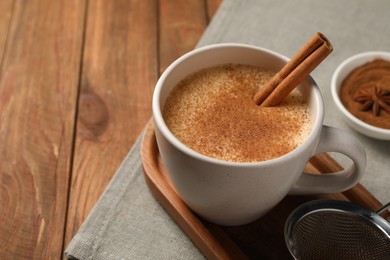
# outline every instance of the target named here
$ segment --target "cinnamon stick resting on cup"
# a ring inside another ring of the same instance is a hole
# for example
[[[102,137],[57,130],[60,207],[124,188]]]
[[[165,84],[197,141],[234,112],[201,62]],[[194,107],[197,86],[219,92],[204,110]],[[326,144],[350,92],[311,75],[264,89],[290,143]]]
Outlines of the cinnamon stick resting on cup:
[[[311,38],[301,50],[297,52],[293,58],[262,88],[255,95],[254,100],[258,106],[259,105],[263,107],[272,106],[276,106],[282,102],[284,98],[306,78],[333,50],[333,46],[330,42],[322,33],[318,32]]]

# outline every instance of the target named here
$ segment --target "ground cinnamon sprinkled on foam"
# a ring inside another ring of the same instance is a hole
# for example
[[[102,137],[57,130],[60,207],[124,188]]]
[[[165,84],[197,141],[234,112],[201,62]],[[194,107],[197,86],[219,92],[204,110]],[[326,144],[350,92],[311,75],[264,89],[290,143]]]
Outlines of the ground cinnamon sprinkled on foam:
[[[263,86],[276,73],[254,66],[229,64],[206,69],[191,75],[178,84],[167,100],[163,112],[164,119],[171,132],[182,142],[194,150],[208,156],[228,161],[243,162],[263,161],[278,157],[294,149],[304,141],[311,129],[311,124],[309,108],[298,91],[292,93],[278,107],[259,107],[254,103],[253,98],[259,87]]]

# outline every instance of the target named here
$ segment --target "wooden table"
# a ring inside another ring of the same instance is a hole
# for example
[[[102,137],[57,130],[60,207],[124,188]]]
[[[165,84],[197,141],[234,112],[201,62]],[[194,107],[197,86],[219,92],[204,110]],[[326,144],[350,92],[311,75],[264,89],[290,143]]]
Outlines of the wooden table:
[[[62,259],[64,250],[87,216],[129,150],[151,116],[151,99],[154,86],[160,74],[174,59],[194,48],[218,6],[222,0],[159,0],[117,0],[113,1],[93,0],[54,1],[50,0],[0,0],[0,259]]]

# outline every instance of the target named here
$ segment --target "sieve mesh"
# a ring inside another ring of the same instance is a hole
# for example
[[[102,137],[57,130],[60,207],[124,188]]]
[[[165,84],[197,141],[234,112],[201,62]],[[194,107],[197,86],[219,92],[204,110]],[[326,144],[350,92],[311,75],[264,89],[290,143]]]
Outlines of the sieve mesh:
[[[390,234],[371,219],[371,215],[368,217],[360,212],[328,208],[324,209],[311,209],[304,212],[295,212],[302,215],[290,217],[287,230],[286,241],[290,251],[297,259],[374,259],[378,260],[383,259],[390,259]]]
[[[292,236],[293,247],[297,258],[302,259],[390,259],[390,239],[374,225],[369,222],[365,221],[362,217],[341,212],[316,212],[299,221]]]

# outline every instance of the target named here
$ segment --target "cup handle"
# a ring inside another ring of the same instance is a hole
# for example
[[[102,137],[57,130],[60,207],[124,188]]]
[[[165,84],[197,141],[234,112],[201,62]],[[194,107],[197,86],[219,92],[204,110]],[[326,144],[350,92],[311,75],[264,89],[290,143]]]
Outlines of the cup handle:
[[[350,167],[341,171],[334,173],[316,175],[316,174],[303,173],[290,191],[289,195],[325,194],[342,192],[352,187],[358,183],[364,173],[366,165],[366,154],[363,145],[353,136],[342,130],[324,125],[320,137],[319,143],[315,152],[315,154],[323,152],[338,152],[343,154],[352,159],[353,163]]]

